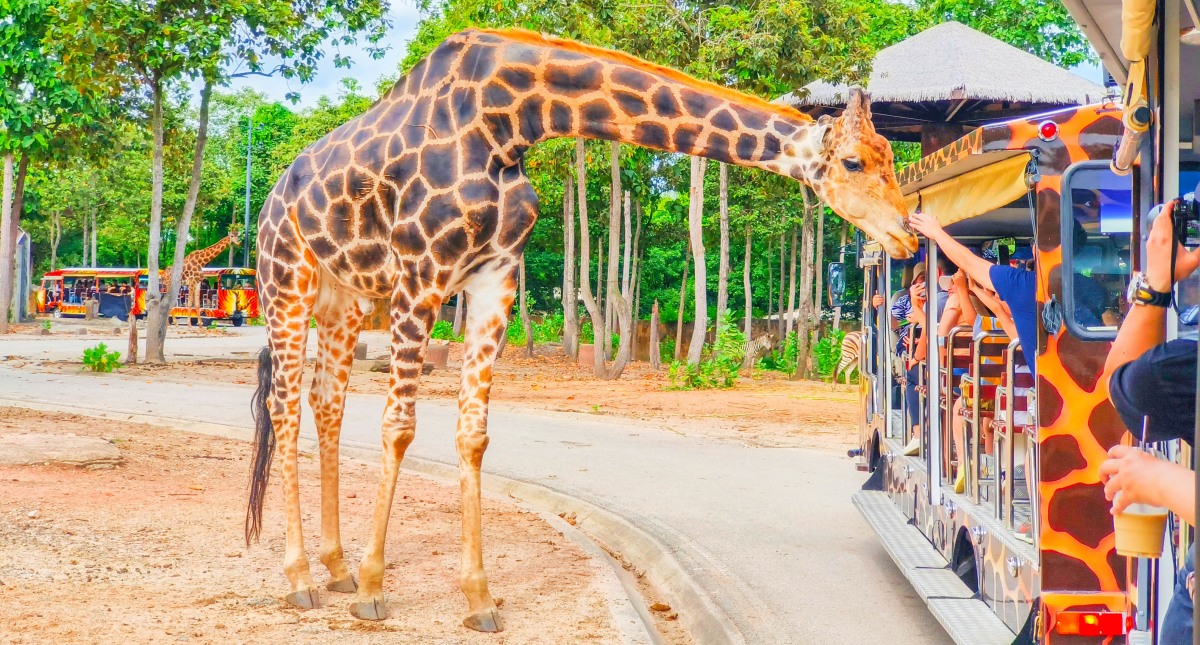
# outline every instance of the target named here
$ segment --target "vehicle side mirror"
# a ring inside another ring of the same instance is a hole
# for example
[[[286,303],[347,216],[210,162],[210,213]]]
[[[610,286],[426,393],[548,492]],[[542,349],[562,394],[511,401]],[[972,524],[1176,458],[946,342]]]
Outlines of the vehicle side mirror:
[[[827,269],[827,281],[830,307],[840,307],[846,304],[845,301],[846,283],[845,276],[845,264],[842,262],[829,262]]]

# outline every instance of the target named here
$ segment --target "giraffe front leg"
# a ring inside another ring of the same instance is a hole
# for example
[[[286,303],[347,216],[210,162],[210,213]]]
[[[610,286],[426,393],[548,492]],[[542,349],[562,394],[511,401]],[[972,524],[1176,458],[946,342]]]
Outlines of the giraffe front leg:
[[[416,426],[415,408],[417,388],[428,340],[441,300],[431,294],[408,311],[401,311],[398,300],[409,302],[409,297],[393,298],[391,322],[392,336],[390,386],[382,427],[382,469],[367,547],[360,565],[358,594],[350,607],[351,614],[363,620],[383,620],[388,616],[382,587],[384,568],[384,546],[399,467],[405,452],[415,436]]]
[[[325,587],[331,591],[342,593],[354,593],[358,586],[345,561],[340,532],[339,495],[339,448],[346,393],[355,348],[364,315],[357,300],[337,290],[326,287],[327,291],[320,295],[315,313],[318,324],[318,360],[309,399],[317,429],[321,475],[321,522],[320,559],[331,575],[331,580]]]
[[[488,404],[494,363],[507,325],[508,313],[512,307],[516,284],[516,267],[504,266],[478,275],[467,288],[467,324],[459,399],[459,416],[456,434],[456,446],[459,455],[463,546],[459,584],[469,603],[469,611],[463,621],[464,626],[482,632],[498,632],[504,630],[501,615],[489,590],[483,563],[481,529],[481,463],[488,444],[487,425]]]

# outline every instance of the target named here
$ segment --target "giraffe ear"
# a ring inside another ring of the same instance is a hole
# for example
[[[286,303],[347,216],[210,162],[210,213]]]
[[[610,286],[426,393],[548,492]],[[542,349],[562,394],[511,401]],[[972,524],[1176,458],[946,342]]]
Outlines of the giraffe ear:
[[[819,118],[810,135],[810,140],[813,148],[819,151],[823,151],[828,148],[831,140],[833,131],[834,119],[825,116]]]

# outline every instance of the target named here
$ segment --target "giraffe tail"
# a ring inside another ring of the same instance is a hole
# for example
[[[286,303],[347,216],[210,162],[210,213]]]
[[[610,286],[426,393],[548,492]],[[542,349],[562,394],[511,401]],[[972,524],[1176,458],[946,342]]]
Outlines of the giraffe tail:
[[[275,438],[268,403],[268,396],[272,382],[272,361],[269,347],[263,347],[258,358],[258,385],[252,400],[252,413],[255,424],[255,434],[250,485],[250,494],[245,523],[245,536],[247,547],[253,541],[257,541],[261,531],[263,505],[268,483],[275,446]]]

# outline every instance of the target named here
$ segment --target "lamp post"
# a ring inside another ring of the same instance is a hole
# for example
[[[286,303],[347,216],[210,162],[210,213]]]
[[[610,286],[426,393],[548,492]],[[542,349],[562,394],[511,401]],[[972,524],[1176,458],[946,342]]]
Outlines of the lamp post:
[[[243,255],[243,267],[249,267],[250,240],[250,229],[249,225],[250,217],[251,185],[252,138],[254,126],[253,119],[253,108],[249,116],[247,140],[246,187],[245,190],[245,197]]]

